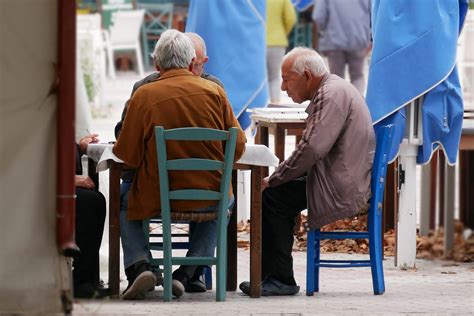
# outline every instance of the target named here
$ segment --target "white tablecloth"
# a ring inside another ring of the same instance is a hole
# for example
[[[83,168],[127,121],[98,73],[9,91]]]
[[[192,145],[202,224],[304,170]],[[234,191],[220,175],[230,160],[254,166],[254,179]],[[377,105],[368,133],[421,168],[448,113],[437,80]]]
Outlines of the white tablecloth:
[[[269,148],[263,145],[251,144],[246,144],[245,152],[241,158],[236,163],[262,166],[278,166],[279,160]],[[104,171],[109,168],[111,160],[121,163],[124,162],[112,153],[113,144],[89,144],[87,148],[87,156],[92,159],[97,163],[97,172]]]

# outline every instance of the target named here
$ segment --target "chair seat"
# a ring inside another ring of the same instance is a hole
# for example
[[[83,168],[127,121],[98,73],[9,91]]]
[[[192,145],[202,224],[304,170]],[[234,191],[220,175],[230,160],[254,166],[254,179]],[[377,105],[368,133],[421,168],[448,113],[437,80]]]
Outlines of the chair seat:
[[[174,221],[198,222],[202,222],[209,221],[217,219],[218,212],[191,212],[193,211],[185,212],[176,212],[172,211],[170,214],[171,216],[171,220]]]

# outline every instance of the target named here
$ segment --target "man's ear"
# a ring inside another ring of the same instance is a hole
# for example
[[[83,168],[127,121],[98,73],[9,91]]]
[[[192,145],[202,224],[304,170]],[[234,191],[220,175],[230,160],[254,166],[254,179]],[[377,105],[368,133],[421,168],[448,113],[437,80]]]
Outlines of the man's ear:
[[[191,72],[193,72],[194,64],[194,62],[196,58],[194,58],[196,57],[192,58],[191,62],[188,67],[188,70]]]
[[[306,82],[311,81],[312,77],[311,72],[309,70],[305,69],[303,73],[303,74],[305,78]]]

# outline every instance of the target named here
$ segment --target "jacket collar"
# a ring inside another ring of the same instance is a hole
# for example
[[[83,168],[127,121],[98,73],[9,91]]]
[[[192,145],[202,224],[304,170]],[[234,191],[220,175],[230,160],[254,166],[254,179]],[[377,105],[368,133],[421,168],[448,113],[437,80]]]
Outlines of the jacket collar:
[[[157,80],[162,80],[173,77],[180,76],[193,76],[193,73],[188,70],[189,69],[180,68],[178,69],[171,69],[160,73],[160,78]]]

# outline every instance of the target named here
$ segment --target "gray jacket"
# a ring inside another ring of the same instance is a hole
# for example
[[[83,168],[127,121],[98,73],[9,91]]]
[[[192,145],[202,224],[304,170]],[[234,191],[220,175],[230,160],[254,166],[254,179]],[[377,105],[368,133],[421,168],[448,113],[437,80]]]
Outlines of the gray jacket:
[[[323,78],[320,86],[314,95],[306,110],[308,116],[302,138],[295,150],[290,157],[280,164],[270,178],[270,186],[276,186],[306,174],[307,178],[306,190],[307,194],[309,227],[318,228],[340,219],[356,215],[361,209],[365,208],[370,197],[370,180],[375,148],[375,138],[370,113],[363,97],[351,84],[335,75],[326,74]]]
[[[313,15],[313,20],[318,24],[318,30],[320,34],[318,50],[322,52],[330,50],[340,50],[347,51],[364,49],[368,47],[371,39],[370,34],[370,19],[371,5],[370,0],[315,0]]]

